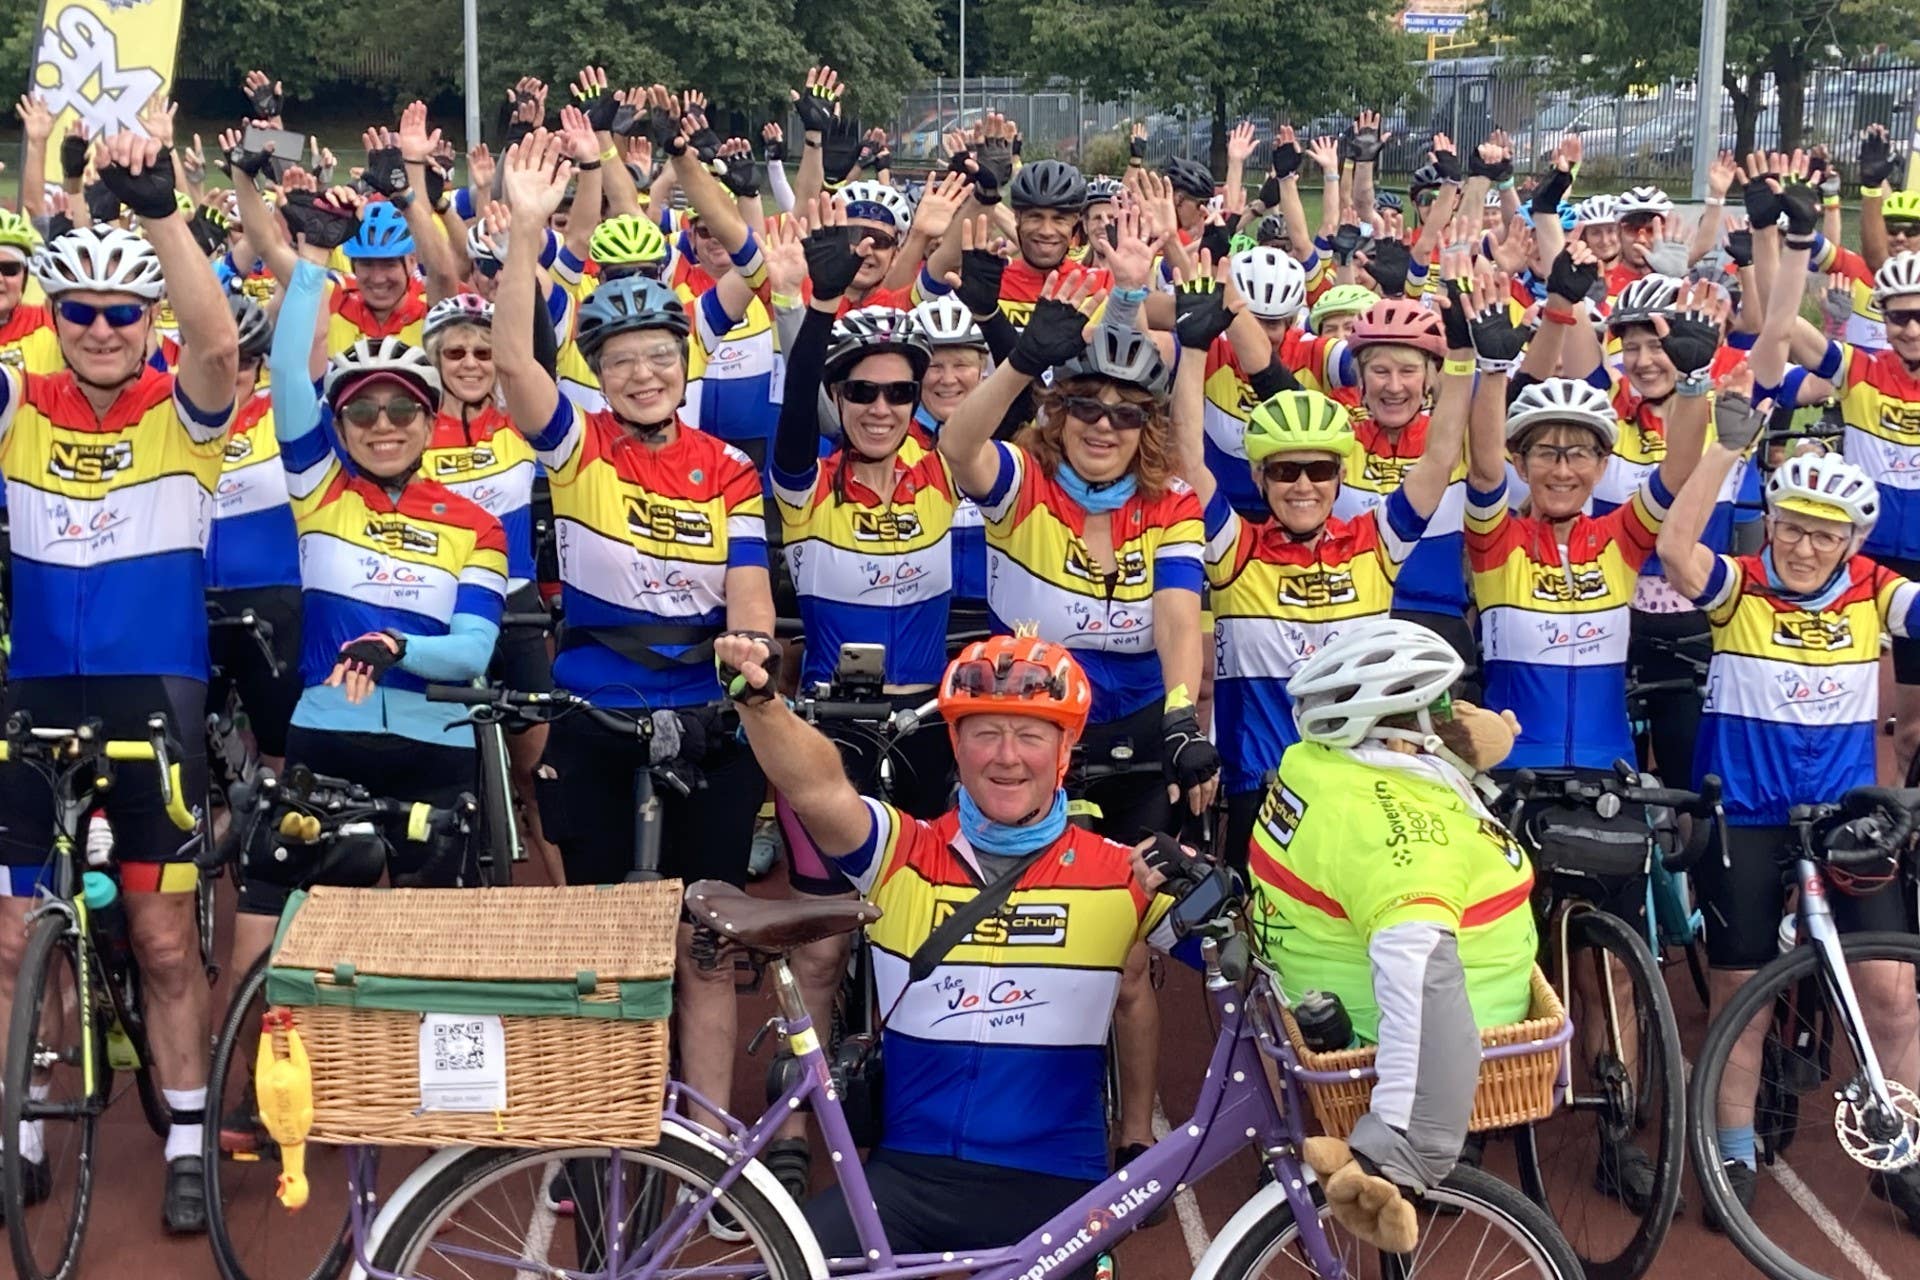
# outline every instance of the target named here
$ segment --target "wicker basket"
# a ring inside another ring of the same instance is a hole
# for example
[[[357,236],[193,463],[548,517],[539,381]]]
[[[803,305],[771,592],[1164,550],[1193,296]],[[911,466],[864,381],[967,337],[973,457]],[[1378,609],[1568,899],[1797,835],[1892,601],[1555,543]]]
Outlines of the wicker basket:
[[[1532,1051],[1482,1059],[1469,1128],[1475,1132],[1506,1128],[1545,1118],[1554,1112],[1563,1050],[1572,1033],[1561,999],[1537,965],[1532,971],[1530,1015],[1526,1021],[1482,1029],[1483,1050],[1522,1045],[1537,1046]],[[1282,1007],[1282,1019],[1299,1066],[1293,1068],[1326,1134],[1344,1139],[1369,1107],[1375,1080],[1373,1047],[1317,1053],[1307,1048],[1291,1011]]]
[[[668,1069],[667,1017],[681,890],[678,880],[602,887],[411,890],[315,889],[289,903],[271,963],[268,1000],[291,1013],[312,1065],[315,1142],[436,1147],[460,1143],[523,1148],[577,1144],[644,1146],[657,1144]],[[499,1013],[505,1036],[507,1106],[500,1112],[422,1111],[418,1049],[422,1013]],[[515,1013],[530,1005],[560,1009],[552,1016]]]

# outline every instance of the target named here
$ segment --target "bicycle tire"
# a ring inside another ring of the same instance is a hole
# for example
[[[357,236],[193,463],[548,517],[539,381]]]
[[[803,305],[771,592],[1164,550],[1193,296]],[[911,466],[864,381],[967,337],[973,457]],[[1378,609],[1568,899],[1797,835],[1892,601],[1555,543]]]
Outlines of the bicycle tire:
[[[1803,944],[1775,958],[1745,982],[1712,1021],[1692,1074],[1689,1092],[1693,1120],[1689,1127],[1689,1145],[1709,1214],[1716,1215],[1726,1235],[1746,1260],[1772,1280],[1827,1280],[1827,1276],[1804,1265],[1773,1244],[1735,1198],[1722,1165],[1716,1138],[1716,1102],[1731,1051],[1740,1033],[1761,1011],[1771,1009],[1783,990],[1819,973],[1819,953],[1811,944]],[[1890,960],[1920,966],[1920,936],[1892,933],[1862,933],[1841,937],[1842,952],[1848,965],[1870,960]]]
[[[499,757],[497,769],[488,769],[485,751],[477,752],[481,762],[476,767],[481,770],[477,830],[469,837],[480,883],[490,887],[511,886],[513,878],[513,856],[518,826],[515,813],[510,761],[504,728],[497,724],[476,726],[476,734],[487,733],[496,735]]]
[[[1472,1215],[1501,1225],[1539,1265],[1536,1274],[1555,1280],[1582,1280],[1581,1262],[1548,1215],[1518,1191],[1483,1171],[1458,1165],[1441,1184],[1415,1200],[1416,1206],[1431,1206],[1432,1216],[1423,1214],[1422,1247],[1430,1243],[1438,1214],[1451,1214],[1456,1234],[1459,1222]],[[1283,1199],[1240,1237],[1215,1271],[1211,1280],[1251,1280],[1266,1273],[1266,1264],[1301,1235],[1289,1202]],[[1374,1254],[1379,1270],[1368,1274],[1353,1260],[1348,1265],[1348,1280],[1366,1280],[1369,1274],[1391,1277],[1395,1280],[1420,1280],[1419,1247],[1412,1256]],[[1323,1226],[1331,1220],[1317,1183],[1312,1189]],[[1447,1270],[1445,1280],[1475,1280]],[[1290,1258],[1283,1275],[1300,1275]]]
[[[249,1023],[257,1024],[264,1002],[268,957],[262,955],[235,990],[213,1049],[208,1080],[209,1113],[203,1129],[202,1159],[207,1183],[208,1237],[222,1280],[261,1280],[236,1254],[233,1223],[229,1218],[223,1188],[231,1190],[236,1179],[227,1173],[234,1163],[222,1149],[223,1108],[229,1076],[237,1061],[243,1070],[248,1069],[244,1054],[239,1054]],[[327,1253],[307,1275],[308,1280],[330,1280],[344,1270],[351,1246],[348,1212],[342,1211],[340,1227]],[[275,1242],[282,1242],[286,1228],[275,1223]],[[300,1274],[296,1267],[275,1276]],[[268,1212],[277,1216],[281,1211],[276,1204]]]
[[[109,1094],[112,1072],[107,1068],[104,1029],[97,1020],[91,1025],[98,1073],[86,1112],[78,1119],[78,1141],[56,1153],[49,1147],[46,1153],[51,1165],[74,1161],[76,1181],[66,1223],[56,1239],[43,1234],[58,1195],[31,1210],[24,1202],[25,1178],[17,1142],[9,1141],[0,1157],[0,1196],[4,1196],[10,1250],[18,1280],[66,1280],[76,1274],[90,1208],[97,1127]],[[77,991],[80,968],[79,941],[64,913],[51,912],[41,917],[29,934],[16,979],[4,1073],[0,1078],[0,1133],[18,1135],[34,1054],[27,1046],[39,1046],[43,999],[53,967],[60,964]],[[40,1241],[58,1243],[58,1257],[36,1257],[28,1226],[41,1227]]]
[[[125,975],[126,986],[122,994],[129,1016],[121,1019],[122,1033],[128,1036],[141,1064],[132,1072],[136,1092],[144,1118],[150,1130],[158,1137],[166,1138],[171,1125],[171,1110],[165,1101],[151,1066],[151,1045],[146,1035],[140,976],[137,968],[130,968]]]
[[[1582,1113],[1592,1113],[1598,1125],[1630,1125],[1635,1137],[1651,1134],[1655,1181],[1647,1210],[1638,1216],[1638,1226],[1610,1256],[1590,1256],[1609,1252],[1592,1244],[1577,1223],[1559,1222],[1590,1280],[1635,1280],[1651,1267],[1668,1232],[1680,1199],[1685,1141],[1684,1065],[1677,1026],[1658,966],[1641,935],[1619,918],[1600,911],[1585,911],[1567,921],[1569,964],[1574,964],[1582,951],[1601,950],[1622,967],[1632,984],[1640,1065],[1630,1117],[1608,1113],[1618,1102],[1601,1094],[1587,1104],[1569,1103],[1544,1123],[1551,1132],[1540,1134],[1537,1125],[1514,1131],[1521,1187],[1535,1204],[1553,1214],[1548,1176],[1542,1171],[1542,1142],[1561,1137],[1556,1119],[1583,1125]],[[1659,1115],[1640,1105],[1650,1097],[1647,1082],[1659,1085]],[[1595,1190],[1588,1178],[1583,1196],[1570,1203],[1587,1206]],[[1573,1052],[1580,1052],[1580,1017],[1576,1013]],[[1575,1151],[1575,1143],[1555,1141],[1554,1151]],[[1605,1075],[1607,1064],[1600,1064],[1593,1075]],[[1622,1201],[1615,1201],[1624,1212],[1634,1212]]]
[[[453,1161],[414,1193],[398,1211],[381,1238],[372,1258],[374,1269],[429,1280],[433,1273],[420,1270],[422,1258],[462,1206],[488,1187],[516,1174],[531,1173],[530,1184],[545,1188],[551,1163],[581,1160],[611,1160],[614,1152],[603,1147],[570,1150],[528,1151],[475,1148]],[[764,1195],[743,1177],[718,1198],[748,1235],[746,1242],[759,1249],[767,1280],[805,1280],[809,1272],[802,1244]],[[620,1158],[645,1170],[661,1170],[681,1178],[685,1186],[705,1192],[726,1174],[730,1166],[722,1156],[667,1128],[654,1148],[620,1150]],[[489,1214],[489,1233],[496,1236],[506,1228],[497,1214]],[[668,1280],[672,1271],[655,1273]]]

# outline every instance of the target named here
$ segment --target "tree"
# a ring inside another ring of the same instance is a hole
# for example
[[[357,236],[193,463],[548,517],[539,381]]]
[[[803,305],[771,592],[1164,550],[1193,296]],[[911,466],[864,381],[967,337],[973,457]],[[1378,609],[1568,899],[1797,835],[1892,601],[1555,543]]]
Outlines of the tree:
[[[1268,0],[1114,0],[982,0],[985,18],[1017,53],[1020,68],[1035,77],[1060,76],[1079,82],[1091,94],[1120,97],[1136,92],[1167,108],[1203,103],[1211,119],[1211,160],[1215,173],[1222,171],[1231,114],[1264,109],[1302,120],[1319,113],[1366,105],[1387,106],[1413,85],[1413,44],[1396,26],[1397,0],[1325,0],[1313,5],[1277,5]]]
[[[1864,55],[1882,47],[1892,34],[1911,32],[1920,18],[1920,0],[1730,0],[1723,81],[1734,111],[1737,153],[1744,156],[1753,146],[1769,75],[1777,98],[1780,146],[1789,150],[1803,142],[1806,83],[1809,71],[1818,63]],[[1698,2],[1673,4],[1666,0],[1503,0],[1494,30],[1512,37],[1518,50],[1544,54],[1575,84],[1622,92],[1629,86],[1689,79],[1694,75],[1702,9]]]
[[[248,69],[262,68],[282,82],[290,98],[306,98],[329,77],[325,58],[316,57],[316,52],[341,46],[346,33],[372,29],[362,25],[372,7],[356,0],[344,10],[338,0],[195,0],[185,5],[179,49],[220,49],[224,64],[231,67],[236,104],[240,79]]]

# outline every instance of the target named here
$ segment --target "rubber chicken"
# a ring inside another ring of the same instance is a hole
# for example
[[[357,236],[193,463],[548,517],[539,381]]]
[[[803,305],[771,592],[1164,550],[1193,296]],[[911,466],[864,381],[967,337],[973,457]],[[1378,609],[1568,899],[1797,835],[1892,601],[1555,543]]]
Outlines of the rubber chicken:
[[[310,1189],[304,1172],[304,1146],[314,1118],[311,1070],[306,1052],[288,1011],[278,1010],[264,1014],[255,1070],[257,1103],[263,1124],[280,1149],[282,1168],[276,1197],[292,1212],[307,1204]],[[280,1058],[274,1050],[274,1032],[285,1032],[288,1056]]]

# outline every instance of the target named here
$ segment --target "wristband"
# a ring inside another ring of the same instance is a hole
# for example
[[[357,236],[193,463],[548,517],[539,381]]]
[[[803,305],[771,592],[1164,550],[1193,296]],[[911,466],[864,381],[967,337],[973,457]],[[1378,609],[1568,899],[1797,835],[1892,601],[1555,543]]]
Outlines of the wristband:
[[[1712,380],[1704,375],[1699,377],[1684,377],[1676,383],[1676,393],[1685,398],[1698,398],[1711,393],[1713,389]]]
[[[1841,203],[1839,196],[1835,195],[1830,195],[1823,197],[1822,207],[1829,209],[1839,208]]]
[[[596,157],[594,160],[586,162],[576,162],[575,165],[576,172],[583,172],[596,171],[602,168],[603,161]]]
[[[1128,168],[1144,168],[1144,161],[1138,157],[1130,157],[1128,163]]]
[[[797,309],[802,305],[803,299],[798,295],[789,295],[774,293],[769,296],[775,308],[779,310],[792,310]]]
[[[1724,196],[1710,196],[1704,198],[1702,202],[1704,206],[1713,207],[1718,207],[1726,205],[1726,200]]]
[[[1174,711],[1194,707],[1194,702],[1186,685],[1183,683],[1175,686],[1167,693],[1164,705],[1164,711],[1169,713]]]
[[[1144,286],[1134,288],[1116,288],[1112,290],[1111,295],[1114,300],[1121,303],[1142,304],[1148,296],[1148,291]]]
[[[1465,360],[1448,358],[1443,361],[1442,368],[1442,373],[1446,375],[1473,375],[1476,371],[1476,363],[1472,360]]]
[[[410,207],[414,199],[414,192],[409,189],[388,197],[388,202],[398,209],[404,211]]]
[[[821,149],[823,143],[813,140],[810,136],[803,141],[804,147],[808,149]]]
[[[1859,193],[1862,199],[1875,198],[1883,198],[1889,193],[1890,184],[1884,182],[1875,187],[1860,186]]]
[[[1543,308],[1542,315],[1545,320],[1552,323],[1569,326],[1576,325],[1580,321],[1577,313],[1570,311],[1562,313],[1550,308]]]
[[[608,146],[600,152],[598,157],[601,162],[616,161],[620,159],[619,153],[616,147]]]
[[[1509,177],[1496,184],[1496,189],[1502,192],[1506,192],[1515,190],[1516,186],[1515,178]]]
[[[1811,232],[1797,234],[1789,232],[1784,235],[1784,247],[1789,250],[1801,250],[1812,251],[1817,233]]]

